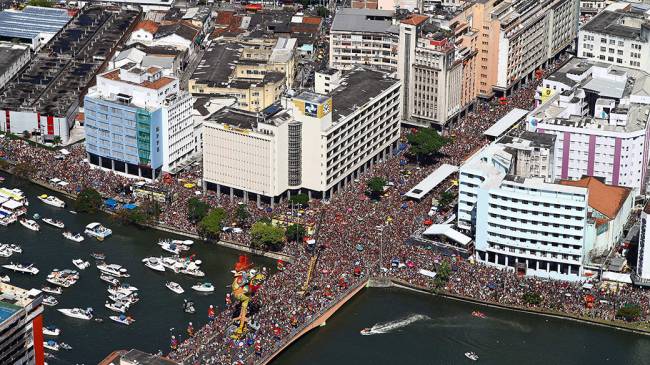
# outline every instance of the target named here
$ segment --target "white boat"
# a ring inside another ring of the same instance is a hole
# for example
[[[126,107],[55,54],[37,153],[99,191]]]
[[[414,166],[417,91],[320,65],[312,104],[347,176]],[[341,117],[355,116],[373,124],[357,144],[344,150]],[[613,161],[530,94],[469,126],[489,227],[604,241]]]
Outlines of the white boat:
[[[129,306],[123,302],[112,302],[106,301],[105,303],[105,307],[112,311],[120,313],[124,313],[128,310]]]
[[[0,276],[0,282],[5,283],[9,283],[10,281],[10,277],[7,275],[3,275],[5,276]]]
[[[181,268],[180,272],[187,275],[198,277],[204,277],[205,275],[204,271],[199,270],[198,266],[193,262],[189,262],[182,268]]]
[[[16,272],[27,273],[34,275],[38,274],[39,270],[32,264],[31,263],[17,264],[12,263],[8,264],[2,265],[2,267]]]
[[[62,294],[62,288],[60,287],[53,287],[45,286],[40,290],[46,293],[52,294],[56,294],[58,295]]]
[[[135,320],[129,316],[127,316],[123,314],[119,315],[121,316],[109,316],[110,319],[114,321],[125,325],[129,325],[136,321]]]
[[[177,273],[184,267],[183,263],[181,263],[179,259],[175,257],[162,257],[162,258],[161,262],[163,266]]]
[[[73,259],[72,262],[75,266],[81,270],[85,270],[86,268],[90,267],[90,263],[81,259]]]
[[[137,293],[126,294],[122,293],[117,293],[116,291],[116,293],[109,295],[109,299],[117,303],[124,303],[130,305],[136,304],[140,299],[137,294]]]
[[[21,219],[20,222],[20,224],[29,229],[33,231],[38,231],[40,230],[40,226],[34,220],[28,219]]]
[[[37,198],[46,204],[57,207],[62,208],[66,207],[65,206],[65,202],[62,200],[58,198],[53,196],[49,196],[45,194],[41,195]]]
[[[126,269],[121,266],[116,264],[111,264],[101,263],[97,265],[97,267],[101,272],[115,277],[122,277],[127,278],[125,277],[130,277]]]
[[[168,239],[163,239],[159,240],[158,245],[162,246],[172,244],[178,245],[189,246],[193,245],[194,241],[188,239],[188,240]]]
[[[65,229],[65,224],[61,221],[50,218],[42,218],[41,220],[46,223],[57,228],[63,229],[64,227]]]
[[[214,291],[214,287],[211,283],[207,282],[203,282],[205,283],[199,283],[191,287],[196,291],[201,292],[212,292]]]
[[[58,300],[52,296],[46,296],[48,297],[44,297],[42,303],[45,305],[50,306],[54,306],[58,304]]]
[[[79,278],[78,272],[73,270],[60,270],[55,269],[47,276],[46,281],[50,283],[55,285],[60,286],[67,288],[75,284]]]
[[[183,249],[180,248],[185,246],[175,244],[170,242],[166,242],[161,245],[161,247],[162,249],[173,254],[178,255],[179,255],[182,250]]]
[[[55,342],[57,341],[51,340],[47,340],[49,341],[44,341],[43,344],[44,348],[53,351],[59,351],[60,348],[58,343]]]
[[[50,326],[43,327],[43,334],[47,336],[56,336],[60,335],[61,332],[60,329],[54,326],[50,325]]]
[[[65,315],[69,317],[86,320],[91,320],[93,317],[92,312],[93,312],[92,308],[89,308],[85,310],[78,308],[67,308],[63,309],[58,309],[58,311]]]
[[[84,236],[79,233],[73,233],[69,231],[65,231],[64,233],[63,231],[63,235],[66,239],[71,240],[77,242],[81,242],[85,240]]]
[[[72,350],[72,346],[71,346],[68,344],[64,342],[62,342],[59,344],[61,349],[66,350]]]
[[[174,292],[178,294],[180,294],[184,293],[184,289],[180,286],[180,284],[173,282],[167,282],[165,285],[167,288]]]
[[[84,233],[101,241],[102,241],[106,238],[112,234],[112,230],[103,226],[99,223],[98,222],[94,222],[87,225],[85,230]]]
[[[7,258],[13,255],[14,252],[11,250],[5,247],[0,247],[0,257]]]
[[[479,359],[478,355],[474,352],[466,352],[465,355],[467,358],[473,361],[477,361]]]
[[[151,269],[156,271],[163,272],[165,271],[165,266],[163,266],[161,262],[162,261],[157,258],[153,257],[149,257],[142,260],[143,263],[144,261],[145,266]]]
[[[102,275],[104,274],[100,275],[100,280],[104,281],[115,286],[119,285],[119,283],[120,283],[118,279],[112,276],[108,275]]]
[[[21,247],[15,244],[4,244],[2,245],[11,251],[15,253],[21,253],[23,252]]]
[[[107,291],[111,294],[120,294],[129,295],[139,290],[137,287],[132,286],[128,283],[124,283],[118,286],[110,287],[109,287]]]

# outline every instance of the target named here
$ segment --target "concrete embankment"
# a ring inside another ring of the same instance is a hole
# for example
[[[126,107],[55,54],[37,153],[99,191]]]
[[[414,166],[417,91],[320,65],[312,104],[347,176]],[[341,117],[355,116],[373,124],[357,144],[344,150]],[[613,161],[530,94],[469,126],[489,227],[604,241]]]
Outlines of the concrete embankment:
[[[290,338],[289,340],[271,354],[260,361],[259,364],[265,365],[268,364],[287,348],[301,337],[315,328],[325,324],[327,320],[360,291],[367,286],[369,280],[366,280],[353,289],[346,295],[333,305],[326,311],[318,317],[313,320]]]

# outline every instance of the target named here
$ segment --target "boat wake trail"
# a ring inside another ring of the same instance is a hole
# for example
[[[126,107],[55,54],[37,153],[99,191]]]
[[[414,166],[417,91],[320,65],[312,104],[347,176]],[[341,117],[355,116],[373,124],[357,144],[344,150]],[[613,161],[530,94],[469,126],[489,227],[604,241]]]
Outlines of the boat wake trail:
[[[397,320],[384,323],[379,323],[372,326],[369,331],[368,335],[386,334],[407,326],[418,321],[431,319],[428,316],[420,314],[414,314],[405,318]]]

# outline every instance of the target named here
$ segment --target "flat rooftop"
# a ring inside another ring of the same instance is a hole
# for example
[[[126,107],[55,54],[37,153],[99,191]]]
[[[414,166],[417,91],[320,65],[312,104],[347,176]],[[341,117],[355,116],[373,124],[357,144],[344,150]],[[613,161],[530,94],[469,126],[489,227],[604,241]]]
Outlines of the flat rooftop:
[[[204,84],[211,87],[226,87],[229,80],[236,66],[239,62],[239,59],[244,48],[242,44],[234,42],[221,42],[217,41],[212,43],[204,55],[191,78],[195,80],[197,84]]]
[[[341,31],[342,32],[372,32],[377,33],[386,32],[399,33],[399,27],[393,24],[393,17],[395,17],[395,12],[386,10],[366,9],[342,8],[336,14],[332,23],[331,30],[333,32]]]
[[[70,21],[71,17],[65,9],[49,8],[41,7],[27,6],[23,11],[7,10],[0,12],[0,37],[7,38],[29,39],[30,41],[43,33],[55,34],[65,26]]]
[[[0,42],[0,74],[2,74],[12,67],[14,63],[26,53],[30,52],[28,46],[24,45],[17,44],[13,44],[9,42]],[[2,86],[0,84],[0,89]]]
[[[632,18],[637,22],[644,23],[643,15],[628,12],[616,11],[603,11],[594,17],[582,27],[582,30],[602,34],[606,34],[618,37],[639,40],[641,36],[641,28],[623,25],[625,18]]]
[[[1,323],[23,308],[27,306],[40,296],[42,292],[39,290],[33,289],[27,290],[5,283],[0,283],[0,323]]]
[[[389,77],[387,73],[372,70],[360,69],[356,69],[343,75],[340,81],[340,86],[335,89],[331,94],[332,98],[333,116],[333,122],[337,122],[338,120],[350,115],[356,110],[390,87],[399,82],[399,80]]]
[[[22,70],[11,82],[7,84],[0,95],[0,109],[9,110],[38,112],[42,115],[64,117],[80,99],[88,85],[92,82],[101,65],[110,58],[118,43],[138,17],[140,11],[128,10],[113,12],[104,7],[91,5],[85,7],[44,47],[36,54],[28,66]]]

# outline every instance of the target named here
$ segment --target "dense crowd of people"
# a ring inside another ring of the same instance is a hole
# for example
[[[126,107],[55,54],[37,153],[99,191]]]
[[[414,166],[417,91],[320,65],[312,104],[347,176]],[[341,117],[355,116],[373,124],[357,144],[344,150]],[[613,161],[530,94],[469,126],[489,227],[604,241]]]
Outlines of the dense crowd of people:
[[[475,151],[488,143],[482,133],[514,107],[531,110],[537,81],[532,81],[516,91],[505,100],[482,103],[456,123],[446,135],[453,140],[443,147],[439,157],[434,164],[420,166],[409,158],[408,145],[397,154],[375,164],[372,168],[327,201],[312,200],[301,218],[303,223],[315,226],[318,230],[317,248],[309,249],[301,243],[288,243],[283,250],[294,258],[283,270],[270,275],[251,300],[248,329],[241,337],[235,338],[233,319],[240,313],[236,303],[231,302],[202,328],[192,332],[192,336],[177,344],[169,356],[189,364],[253,364],[261,361],[273,353],[295,334],[372,276],[383,275],[418,287],[432,289],[437,285],[431,278],[420,273],[420,269],[436,271],[443,262],[451,268],[449,279],[440,290],[452,294],[489,302],[559,311],[579,316],[611,320],[622,305],[632,303],[641,307],[643,319],[649,314],[648,297],[645,291],[628,287],[617,290],[585,289],[582,284],[521,277],[510,271],[480,264],[454,256],[445,255],[423,247],[403,244],[421,225],[431,206],[423,202],[406,202],[402,195],[443,163],[458,165]],[[106,196],[130,199],[123,188],[133,182],[128,179],[100,169],[92,169],[83,161],[85,154],[82,146],[71,147],[71,154],[62,159],[55,158],[56,152],[35,148],[21,140],[0,139],[0,150],[13,163],[29,162],[41,167],[31,177],[44,183],[55,177],[71,183],[63,188],[72,194],[90,185]],[[245,203],[253,221],[289,211],[288,203],[284,202],[272,210],[228,196],[219,196],[215,193],[197,194],[198,188],[187,188],[187,181],[200,186],[201,168],[195,167],[183,172],[173,180],[154,183],[171,197],[160,216],[160,223],[180,231],[194,233],[197,229],[188,219],[188,199],[197,196],[213,206],[221,206],[233,217],[238,206]],[[390,188],[379,199],[371,199],[366,193],[368,180],[378,175],[391,182]],[[227,239],[246,244],[251,240],[245,231],[237,234],[228,234]],[[536,293],[541,299],[540,303],[525,302],[523,298],[525,293]],[[439,185],[432,193],[435,197],[450,186],[450,180]],[[406,144],[406,134],[414,132],[404,128],[401,143]],[[591,295],[593,299],[590,306],[585,305],[585,295]],[[559,61],[549,67],[548,72],[558,66]]]

